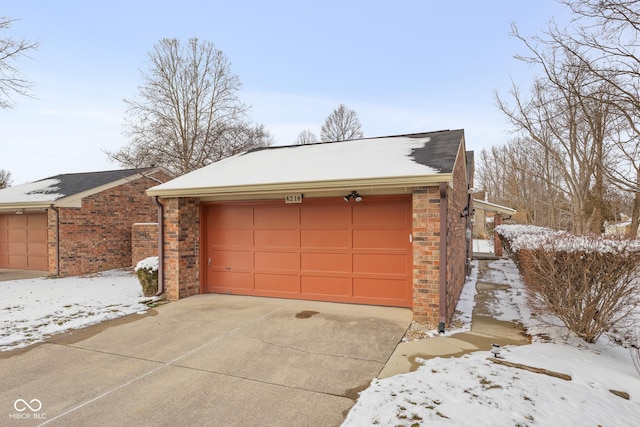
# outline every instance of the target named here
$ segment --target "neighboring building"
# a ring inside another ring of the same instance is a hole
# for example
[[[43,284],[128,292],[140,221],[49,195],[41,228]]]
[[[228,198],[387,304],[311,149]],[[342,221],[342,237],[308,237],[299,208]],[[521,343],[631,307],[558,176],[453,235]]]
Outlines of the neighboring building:
[[[604,235],[613,235],[617,236],[626,237],[630,234],[631,224],[631,220],[629,219],[624,221],[616,223],[611,223],[605,222],[605,228]],[[640,227],[637,232],[636,238],[640,240]]]
[[[52,275],[66,276],[79,275],[132,266],[131,243],[132,225],[137,222],[152,222],[158,219],[158,207],[145,191],[150,187],[166,181],[171,177],[159,168],[147,168],[83,173],[63,174],[30,183],[0,189],[0,268],[24,269],[48,271]]]
[[[413,309],[415,320],[443,326],[450,321],[465,280],[468,263],[472,206],[469,191],[473,183],[473,168],[466,153],[463,129],[317,144],[261,148],[231,157],[149,189],[147,193],[158,198],[163,207],[161,270],[161,281],[170,300],[208,292],[409,307]]]

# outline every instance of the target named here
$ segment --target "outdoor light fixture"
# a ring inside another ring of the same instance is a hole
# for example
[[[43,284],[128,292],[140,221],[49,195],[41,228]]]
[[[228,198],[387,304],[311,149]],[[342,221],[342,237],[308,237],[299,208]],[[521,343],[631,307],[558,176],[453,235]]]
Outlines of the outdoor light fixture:
[[[343,197],[343,199],[345,202],[349,202],[349,201],[352,197],[356,202],[360,202],[362,201],[362,197],[356,192],[358,191],[352,191],[351,193]]]
[[[468,217],[469,215],[469,211],[468,207],[465,206],[463,209],[461,214],[460,215],[461,218]]]

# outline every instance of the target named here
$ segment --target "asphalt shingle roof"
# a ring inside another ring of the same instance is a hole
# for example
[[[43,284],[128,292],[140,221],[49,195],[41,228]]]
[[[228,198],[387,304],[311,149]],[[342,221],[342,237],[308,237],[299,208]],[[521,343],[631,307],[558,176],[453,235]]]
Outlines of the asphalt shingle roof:
[[[61,174],[43,179],[35,182],[44,181],[50,179],[60,181],[55,186],[56,188],[55,193],[59,194],[63,197],[72,196],[97,187],[135,175],[150,169],[149,167],[144,169],[128,169],[92,172],[81,173]]]

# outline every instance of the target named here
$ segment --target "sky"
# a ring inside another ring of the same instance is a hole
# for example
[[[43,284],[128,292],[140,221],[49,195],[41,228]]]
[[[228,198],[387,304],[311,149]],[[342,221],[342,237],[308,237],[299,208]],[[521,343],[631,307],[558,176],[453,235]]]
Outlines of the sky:
[[[366,137],[384,136],[449,129],[464,129],[467,149],[477,151],[509,140],[511,127],[495,104],[495,91],[506,95],[513,82],[528,90],[536,70],[514,59],[514,55],[526,53],[523,43],[510,36],[511,23],[515,23],[524,36],[543,31],[550,19],[563,23],[568,17],[567,9],[554,0],[520,1],[506,0],[439,2],[429,0],[377,1],[224,1],[136,1],[82,2],[63,0],[54,1],[2,1],[0,15],[17,20],[9,30],[0,32],[0,37],[22,37],[40,42],[40,47],[16,63],[26,77],[34,83],[33,98],[15,97],[15,108],[0,111],[1,146],[0,168],[12,173],[14,186],[60,174],[117,169],[121,166],[108,160],[104,150],[115,151],[129,143],[123,132],[126,106],[122,99],[137,99],[142,71],[148,69],[148,54],[162,38],[177,38],[184,42],[193,37],[211,42],[226,55],[242,84],[238,98],[251,106],[250,119],[264,125],[279,145],[293,144],[301,131],[307,129],[318,134],[325,118],[341,103],[356,111]]]

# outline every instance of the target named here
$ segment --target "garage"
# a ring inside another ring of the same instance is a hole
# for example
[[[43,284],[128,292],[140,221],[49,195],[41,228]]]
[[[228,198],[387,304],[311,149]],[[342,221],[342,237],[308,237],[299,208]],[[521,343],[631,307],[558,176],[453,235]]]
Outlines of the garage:
[[[410,307],[412,302],[411,196],[370,196],[359,202],[352,200],[346,203],[341,197],[304,199],[299,203],[285,203],[281,200],[257,202],[223,202],[206,204],[204,208],[203,223],[203,275],[206,292],[262,296]]]
[[[452,317],[468,271],[472,220],[473,154],[465,149],[464,131],[460,129],[299,145],[261,147],[228,157],[148,189],[147,194],[155,198],[159,212],[159,285],[169,301],[204,293],[221,293],[403,307],[411,307],[416,321],[434,324],[441,330]]]
[[[48,271],[47,237],[47,213],[24,213],[22,214],[0,214],[0,268],[39,270]]]

